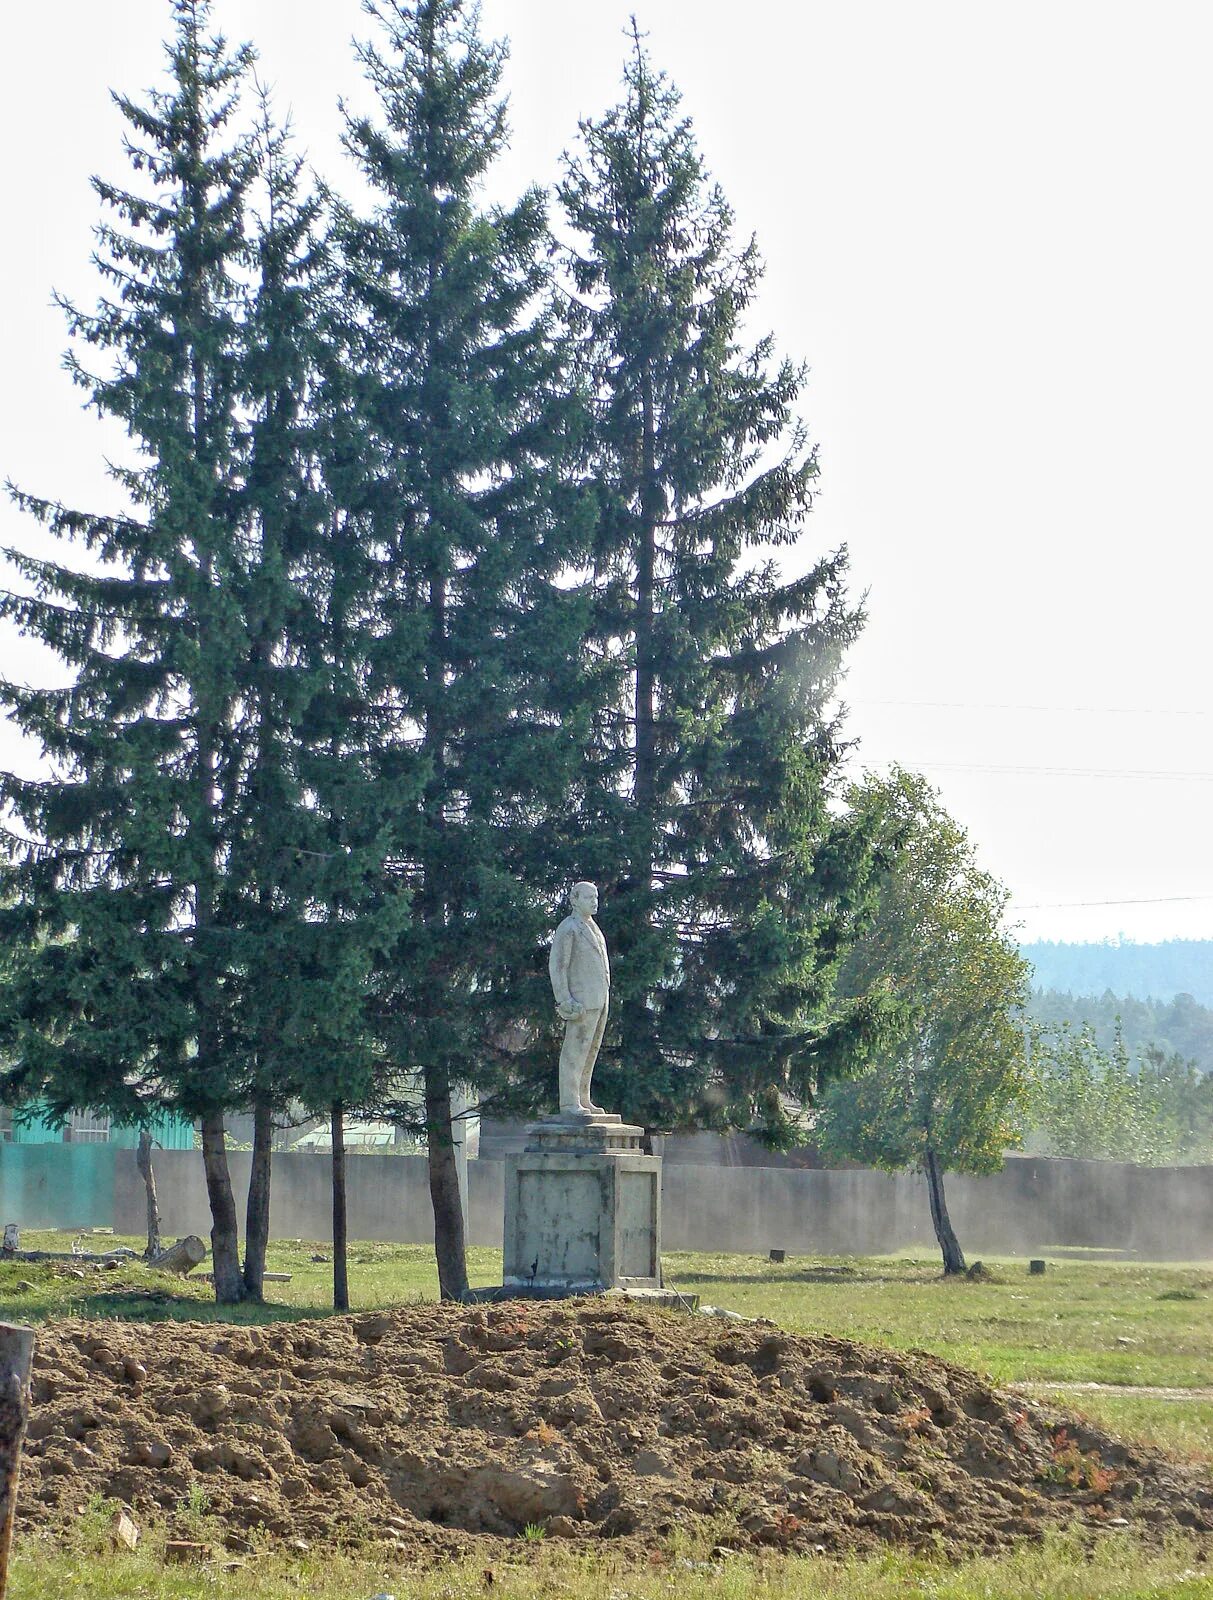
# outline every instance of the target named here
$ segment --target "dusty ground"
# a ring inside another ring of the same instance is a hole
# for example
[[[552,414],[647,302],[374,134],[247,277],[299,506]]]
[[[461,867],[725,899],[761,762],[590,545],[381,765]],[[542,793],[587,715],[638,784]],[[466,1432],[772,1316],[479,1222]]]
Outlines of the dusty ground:
[[[1088,1526],[1213,1532],[1213,1479],[1204,1471],[1131,1446],[934,1358],[698,1317],[658,1313],[604,1299],[475,1308],[429,1307],[248,1328],[185,1323],[61,1322],[40,1330],[18,1514],[28,1528],[73,1518],[93,1494],[120,1499],[139,1517],[157,1516],[188,1537],[203,1512],[229,1547],[241,1548],[260,1526],[274,1539],[328,1543],[380,1537],[421,1560],[521,1535],[650,1543],[681,1527],[728,1545],[859,1552],[890,1542],[957,1555],[1000,1548],[1076,1517]]]

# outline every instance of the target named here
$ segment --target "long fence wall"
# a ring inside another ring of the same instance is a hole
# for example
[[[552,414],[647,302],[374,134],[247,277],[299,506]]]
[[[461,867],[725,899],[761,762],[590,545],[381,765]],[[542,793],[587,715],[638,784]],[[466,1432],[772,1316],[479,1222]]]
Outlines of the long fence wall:
[[[1089,1247],[1131,1251],[1146,1259],[1213,1259],[1213,1167],[1149,1168],[1111,1163],[1018,1157],[991,1177],[947,1179],[950,1209],[959,1236],[969,1253],[1044,1252],[1051,1247]],[[794,1254],[877,1254],[918,1245],[934,1247],[925,1182],[917,1174],[889,1175],[867,1170],[804,1170],[752,1167],[726,1168],[670,1162],[663,1168],[663,1249],[754,1253],[780,1247]],[[433,1241],[426,1163],[423,1157],[364,1156],[348,1160],[349,1237],[419,1243]],[[271,1229],[275,1237],[331,1239],[330,1163],[325,1155],[280,1153],[273,1162]],[[208,1233],[210,1224],[200,1155],[164,1150],[155,1159],[164,1234]],[[470,1243],[501,1246],[505,1167],[498,1160],[469,1162]],[[145,1194],[130,1151],[112,1152],[112,1208],[105,1221],[121,1232],[137,1234],[144,1228]],[[21,1193],[27,1226],[87,1220],[87,1214],[65,1219],[62,1188],[32,1189],[27,1182]],[[249,1157],[235,1152],[229,1160],[241,1206],[248,1181]],[[14,1193],[4,1182],[11,1147],[0,1149],[0,1196]],[[79,1192],[81,1204],[96,1198],[101,1181],[96,1175]],[[74,1153],[91,1158],[106,1153],[84,1147]],[[24,1220],[6,1212],[0,1220]]]
[[[1213,1259],[1213,1166],[1156,1169],[1111,1163],[1019,1157],[989,1178],[948,1177],[949,1206],[959,1236],[969,1253],[1042,1252],[1054,1246],[1130,1250],[1147,1259]],[[672,1161],[663,1168],[664,1249],[753,1253],[779,1247],[795,1254],[874,1254],[934,1243],[924,1182],[918,1175],[849,1170],[711,1166]],[[0,1221],[35,1227],[109,1227],[136,1235],[144,1228],[145,1196],[132,1151],[99,1145],[4,1146],[0,1146]],[[426,1164],[423,1157],[367,1156],[348,1160],[349,1231],[352,1238],[428,1243],[433,1237]],[[290,1153],[274,1156],[271,1223],[273,1236],[322,1240],[331,1238],[330,1163],[324,1155]],[[163,1233],[210,1232],[201,1156],[192,1151],[158,1150],[155,1163]],[[495,1159],[469,1162],[470,1242],[500,1247],[505,1167]],[[249,1176],[249,1155],[234,1152],[229,1160],[241,1210]]]

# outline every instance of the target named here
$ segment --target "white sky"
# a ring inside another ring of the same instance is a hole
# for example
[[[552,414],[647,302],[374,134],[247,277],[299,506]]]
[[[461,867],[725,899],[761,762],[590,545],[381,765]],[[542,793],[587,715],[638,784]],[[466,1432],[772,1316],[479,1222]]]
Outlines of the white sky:
[[[551,176],[580,116],[595,115],[616,99],[628,13],[635,7],[655,59],[680,85],[708,164],[769,263],[755,330],[773,329],[781,351],[812,365],[804,412],[821,449],[822,492],[797,564],[845,540],[871,619],[851,658],[847,696],[864,761],[921,767],[975,838],[983,863],[1010,885],[1025,938],[1213,936],[1213,719],[1208,698],[1213,414],[1213,245],[1207,154],[1213,146],[1213,9],[1196,0],[1130,6],[1118,0],[751,0],[485,0],[484,31],[510,35],[513,150],[499,177],[501,196]],[[139,93],[158,77],[166,0],[56,0],[55,6],[10,8],[0,72],[0,121],[7,247],[0,255],[5,380],[0,389],[0,477],[83,506],[112,503],[100,459],[117,441],[84,412],[58,361],[66,339],[51,287],[91,300],[90,229],[99,216],[88,175],[125,175],[110,87]],[[340,184],[337,97],[364,98],[347,41],[368,31],[356,0],[216,0],[216,18],[231,38],[251,38],[315,165]],[[48,666],[10,632],[0,634],[5,671],[42,682]],[[37,547],[37,536],[4,504],[0,540]],[[30,760],[0,728],[0,761]]]

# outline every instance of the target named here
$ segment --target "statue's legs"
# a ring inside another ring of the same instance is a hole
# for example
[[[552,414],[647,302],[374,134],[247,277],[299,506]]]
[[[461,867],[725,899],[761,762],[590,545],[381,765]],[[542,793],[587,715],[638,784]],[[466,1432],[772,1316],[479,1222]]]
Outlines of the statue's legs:
[[[566,1023],[559,1065],[559,1099],[561,1112],[583,1112],[589,1109],[588,1099],[583,1094],[583,1084],[587,1087],[601,1040],[605,1019],[605,1007],[583,1013],[580,1017]]]
[[[599,1112],[603,1109],[593,1103],[590,1090],[591,1080],[604,1033],[607,1016],[607,1009],[604,1005],[596,1014],[596,1027],[588,1046],[579,1081],[579,1096],[582,1106],[590,1111]]]

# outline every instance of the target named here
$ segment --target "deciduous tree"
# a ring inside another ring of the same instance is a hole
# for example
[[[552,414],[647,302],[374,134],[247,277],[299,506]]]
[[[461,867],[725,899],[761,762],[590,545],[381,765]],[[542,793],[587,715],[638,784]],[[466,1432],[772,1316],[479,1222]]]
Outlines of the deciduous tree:
[[[981,1173],[1000,1168],[1005,1148],[1014,1143],[1026,1087],[1021,1014],[1029,971],[1003,925],[1007,891],[977,865],[971,843],[924,779],[896,770],[888,778],[871,780],[852,796],[857,809],[871,814],[882,837],[886,866],[873,920],[846,960],[842,983],[849,994],[885,989],[896,1003],[903,1022],[882,1045],[871,1068],[854,1082],[829,1090],[821,1103],[817,1137],[826,1152],[892,1170],[916,1167],[926,1174],[933,1222],[947,1274],[964,1271],[964,1256],[948,1215],[943,1176],[950,1171]]]

